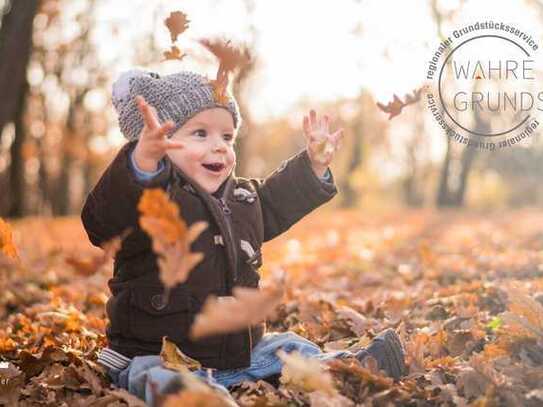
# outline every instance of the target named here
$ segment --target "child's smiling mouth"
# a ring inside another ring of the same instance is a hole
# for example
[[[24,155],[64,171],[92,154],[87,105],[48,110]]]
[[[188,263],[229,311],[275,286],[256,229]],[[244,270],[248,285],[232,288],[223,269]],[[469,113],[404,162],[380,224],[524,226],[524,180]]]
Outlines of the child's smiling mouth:
[[[214,173],[220,173],[225,167],[226,166],[222,163],[217,162],[215,163],[206,163],[202,164],[203,167],[210,171]]]

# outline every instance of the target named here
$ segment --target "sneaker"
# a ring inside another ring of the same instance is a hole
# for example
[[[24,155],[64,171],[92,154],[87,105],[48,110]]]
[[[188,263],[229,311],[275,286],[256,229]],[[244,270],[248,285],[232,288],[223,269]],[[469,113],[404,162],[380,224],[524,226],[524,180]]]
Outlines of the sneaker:
[[[388,376],[397,380],[406,373],[406,368],[404,358],[405,354],[398,335],[392,328],[390,328],[383,331],[373,339],[367,347],[362,349],[355,354],[356,358],[361,362],[369,355],[373,357],[377,362],[379,369],[384,371]]]

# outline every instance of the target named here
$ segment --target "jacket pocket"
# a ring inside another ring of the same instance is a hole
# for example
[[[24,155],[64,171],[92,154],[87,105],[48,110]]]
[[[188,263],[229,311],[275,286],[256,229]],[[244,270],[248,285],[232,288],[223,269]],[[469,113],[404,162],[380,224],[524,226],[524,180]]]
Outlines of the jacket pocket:
[[[190,321],[191,311],[191,297],[185,287],[178,287],[171,290],[168,300],[164,295],[164,288],[161,286],[140,286],[131,288],[129,320],[130,331],[135,338],[145,341],[152,342],[161,342],[163,336],[167,336],[176,343],[187,339]]]

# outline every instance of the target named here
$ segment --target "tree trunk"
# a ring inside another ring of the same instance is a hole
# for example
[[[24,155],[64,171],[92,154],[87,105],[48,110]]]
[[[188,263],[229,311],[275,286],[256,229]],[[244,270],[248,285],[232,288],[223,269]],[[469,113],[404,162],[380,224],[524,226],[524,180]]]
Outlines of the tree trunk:
[[[25,91],[26,71],[32,47],[32,40],[33,20],[37,10],[38,0],[11,1],[11,10],[3,16],[0,31],[0,95],[2,95],[2,103],[0,103],[0,138],[5,125],[10,122],[15,122],[14,118],[20,107],[20,101]]]
[[[83,108],[82,105],[86,91],[85,89],[83,92],[78,92],[70,105],[67,119],[66,132],[63,138],[64,148],[62,154],[62,163],[59,176],[56,181],[55,195],[53,199],[53,213],[57,216],[64,216],[69,214],[70,210],[70,181],[73,168],[74,157],[72,155],[72,147],[77,141],[77,131],[78,133],[77,118],[78,110]]]
[[[18,108],[14,119],[15,129],[15,135],[14,140],[10,148],[10,165],[9,172],[10,176],[9,185],[10,185],[8,217],[22,217],[24,214],[25,191],[26,187],[25,182],[25,175],[24,160],[22,152],[25,138],[24,117],[25,98],[28,87],[25,80],[22,91],[19,98]]]
[[[450,140],[447,136],[447,146],[446,153],[443,164],[441,169],[440,178],[437,197],[437,203],[436,201],[438,207],[447,207],[453,205],[451,195],[449,183],[449,178],[451,167],[452,144]]]

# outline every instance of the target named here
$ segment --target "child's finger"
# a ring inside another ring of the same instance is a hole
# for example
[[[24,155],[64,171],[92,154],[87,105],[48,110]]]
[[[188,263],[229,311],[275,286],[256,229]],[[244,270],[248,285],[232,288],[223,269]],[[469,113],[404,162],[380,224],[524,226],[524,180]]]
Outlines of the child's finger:
[[[323,123],[325,134],[329,134],[329,127],[330,119],[328,115],[324,115],[323,122]]]
[[[163,145],[164,147],[164,149],[181,149],[185,147],[184,143],[177,141],[166,140]]]
[[[303,126],[304,134],[307,136],[305,137],[309,137],[310,130],[309,118],[305,115],[304,114],[303,122]]]
[[[161,126],[157,130],[154,134],[157,138],[162,138],[168,134],[175,126],[175,124],[170,120],[169,120]]]
[[[332,138],[334,141],[338,141],[340,139],[344,136],[344,130],[345,129],[341,128],[337,130],[332,134]]]
[[[138,95],[136,98],[136,102],[138,109],[142,115],[145,126],[150,130],[154,130],[160,126],[157,118],[155,114],[156,113],[152,111],[152,107],[146,102],[142,96]]]
[[[310,111],[310,123],[312,128],[318,127],[317,126],[317,117],[316,113],[312,108]]]
[[[335,145],[338,145],[340,143],[344,136],[344,130],[342,127],[335,132],[331,135],[333,141]]]

